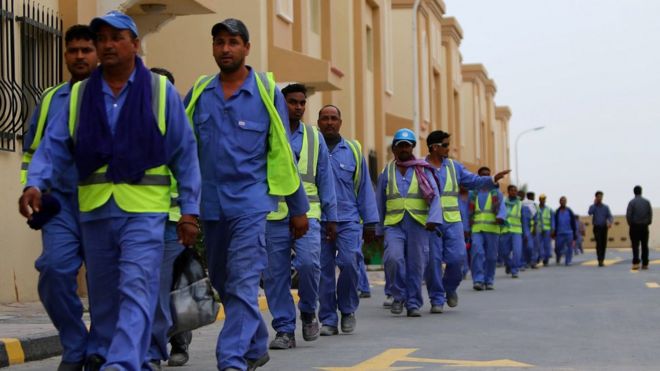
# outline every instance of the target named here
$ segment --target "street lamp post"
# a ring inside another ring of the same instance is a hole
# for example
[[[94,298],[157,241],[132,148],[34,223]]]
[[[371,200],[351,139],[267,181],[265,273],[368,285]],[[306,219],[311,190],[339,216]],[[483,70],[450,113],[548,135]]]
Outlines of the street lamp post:
[[[537,131],[539,131],[545,128],[545,126],[541,126],[533,128],[524,131],[519,134],[516,138],[515,142],[515,146],[516,168],[515,167],[516,174],[516,186],[520,187],[519,180],[519,170],[518,163],[519,165],[518,148],[518,143],[520,138],[525,134]]]

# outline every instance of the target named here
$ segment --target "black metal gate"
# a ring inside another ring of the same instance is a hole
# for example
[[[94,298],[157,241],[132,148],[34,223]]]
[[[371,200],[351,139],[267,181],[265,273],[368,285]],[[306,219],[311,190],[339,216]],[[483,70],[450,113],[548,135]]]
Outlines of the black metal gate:
[[[29,116],[36,106],[43,90],[62,81],[62,21],[56,13],[28,0],[22,2],[21,16],[16,15],[16,5],[14,0],[0,0],[0,150],[9,151],[16,151],[16,139],[21,138]],[[20,48],[16,48],[16,24],[20,24],[19,35]],[[20,63],[20,80],[17,79],[17,63]]]

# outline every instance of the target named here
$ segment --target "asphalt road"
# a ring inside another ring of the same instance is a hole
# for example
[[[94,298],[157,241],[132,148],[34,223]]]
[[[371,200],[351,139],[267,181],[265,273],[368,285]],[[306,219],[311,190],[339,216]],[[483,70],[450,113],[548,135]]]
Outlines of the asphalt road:
[[[375,276],[372,298],[364,299],[357,316],[357,328],[354,334],[322,338],[314,342],[304,342],[299,331],[296,336],[299,345],[295,350],[271,351],[271,360],[262,370],[452,370],[510,370],[529,367],[542,370],[660,370],[660,260],[653,261],[649,270],[636,272],[630,271],[630,252],[626,250],[608,250],[608,267],[595,267],[595,254],[591,252],[576,257],[572,267],[552,265],[538,270],[527,270],[517,279],[507,278],[502,268],[498,269],[494,291],[473,292],[470,280],[464,282],[459,290],[459,306],[438,314],[430,314],[426,303],[422,318],[397,317],[381,307],[383,299],[382,282]],[[179,370],[215,370],[214,346],[221,322],[194,332],[190,362]],[[10,367],[11,370],[56,370],[59,358]],[[660,251],[653,250],[651,256],[660,257]]]

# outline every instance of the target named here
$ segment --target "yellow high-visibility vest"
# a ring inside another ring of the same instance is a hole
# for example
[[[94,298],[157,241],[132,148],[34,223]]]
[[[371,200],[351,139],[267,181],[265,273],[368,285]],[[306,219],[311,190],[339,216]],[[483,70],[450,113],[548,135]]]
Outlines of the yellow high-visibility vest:
[[[319,140],[319,131],[310,125],[302,123],[303,132],[302,145],[298,164],[298,168],[308,200],[310,205],[310,209],[307,214],[307,218],[314,218],[320,220],[321,216],[321,205],[316,182],[316,178],[320,143]],[[285,219],[289,213],[288,207],[283,197],[278,198],[278,210],[268,214],[267,220],[275,221]]]
[[[459,185],[457,179],[455,167],[453,160],[447,159],[450,165],[445,166],[446,176],[446,181],[440,196],[440,200],[442,208],[444,221],[450,223],[461,222],[461,218],[458,199],[459,193]]]
[[[483,209],[480,208],[478,196],[475,198],[474,205],[474,213],[472,229],[472,233],[486,232],[499,234],[500,228],[496,221],[496,212],[493,208],[492,198],[494,195],[489,192],[487,196],[487,199]]]
[[[507,225],[503,228],[502,233],[507,233],[522,234],[522,224],[521,220],[522,206],[520,200],[515,200],[517,201],[511,203],[507,203]]]
[[[27,183],[27,176],[29,165],[43,137],[47,118],[53,96],[64,86],[68,83],[65,82],[47,89],[42,93],[41,103],[33,140],[29,148],[25,150],[22,159],[20,175],[20,181],[23,186]]]
[[[146,170],[142,179],[137,183],[111,183],[106,177],[107,164],[100,168],[78,184],[78,195],[80,211],[88,212],[104,205],[112,196],[122,211],[140,213],[160,212],[165,213],[169,211],[171,202],[170,198],[171,174],[167,166],[162,165]],[[152,73],[152,100],[151,104],[154,115],[157,119],[159,131],[164,135],[166,130],[166,89],[167,77]],[[70,98],[69,132],[75,143],[77,130],[79,123],[80,108],[88,80],[84,80],[73,85]]]
[[[387,226],[398,224],[403,218],[405,212],[408,212],[416,221],[425,226],[428,218],[429,210],[429,206],[427,202],[424,198],[419,187],[416,173],[413,171],[411,183],[406,197],[403,197],[399,192],[396,180],[396,166],[395,161],[391,161],[386,168],[388,175],[388,183],[386,193],[386,207],[384,224]]]

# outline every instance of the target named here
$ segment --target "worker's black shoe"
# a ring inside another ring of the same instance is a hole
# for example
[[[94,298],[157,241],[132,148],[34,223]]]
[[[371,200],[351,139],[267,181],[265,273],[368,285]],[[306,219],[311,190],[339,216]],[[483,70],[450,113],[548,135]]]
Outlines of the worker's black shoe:
[[[509,266],[507,265],[505,268],[505,272],[506,274],[510,274],[511,272],[511,270]]]
[[[269,345],[269,349],[288,349],[296,347],[295,335],[292,333],[277,332],[275,337]]]
[[[394,300],[391,306],[390,310],[392,314],[401,314],[403,311],[403,305],[404,305],[403,301],[400,301]]]
[[[101,356],[97,354],[93,354],[89,356],[88,355],[85,365],[85,371],[100,371],[101,367],[102,367],[106,360]]]
[[[302,330],[303,334],[303,339],[306,341],[314,341],[318,339],[319,335],[319,323],[316,317],[315,313],[309,313],[301,312],[301,318],[303,326]]]
[[[260,367],[266,364],[270,359],[269,354],[265,353],[266,354],[256,360],[246,359],[247,363],[247,369],[248,371],[252,371],[256,370],[256,368]]]
[[[320,336],[329,336],[338,335],[339,333],[338,328],[334,326],[324,325],[321,328],[320,332]]]
[[[458,296],[456,292],[453,292],[449,293],[449,291],[446,295],[446,302],[449,307],[456,307],[458,304]]]
[[[161,371],[162,369],[160,360],[151,360],[150,362],[149,360],[149,365],[152,371]]]
[[[407,317],[421,317],[421,313],[419,309],[413,308],[407,310]]]
[[[369,292],[361,292],[363,291],[359,292],[359,298],[369,298],[371,297],[371,293]]]
[[[549,263],[547,259],[544,259],[543,262],[543,266],[548,266]]]
[[[351,333],[354,331],[356,324],[356,318],[354,313],[346,314],[342,313],[341,320],[341,329],[343,333]]]
[[[57,371],[83,371],[84,363],[85,362],[68,362],[62,361],[59,365],[57,369]]]

